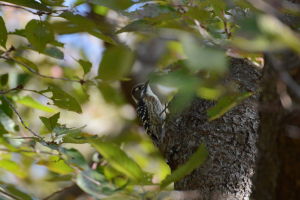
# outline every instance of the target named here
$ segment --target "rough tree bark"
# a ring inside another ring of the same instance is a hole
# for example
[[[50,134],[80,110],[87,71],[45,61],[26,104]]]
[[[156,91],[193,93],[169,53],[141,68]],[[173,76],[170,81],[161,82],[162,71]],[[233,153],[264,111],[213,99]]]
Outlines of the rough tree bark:
[[[246,199],[250,196],[252,183],[251,178],[254,172],[255,158],[257,152],[256,145],[258,136],[257,131],[259,123],[259,117],[257,111],[258,94],[256,94],[236,106],[223,116],[216,120],[209,122],[206,110],[214,105],[215,102],[197,98],[184,110],[176,114],[172,104],[174,98],[171,103],[169,108],[170,112],[167,116],[167,121],[165,127],[165,132],[160,141],[159,148],[162,153],[165,157],[172,171],[184,164],[204,140],[209,155],[204,165],[198,168],[175,184],[175,190],[198,190],[193,193],[178,193],[177,199]],[[236,84],[233,92],[241,92],[246,91],[253,92],[259,90],[261,76],[260,72],[253,68],[246,60],[240,59],[231,59],[229,63],[229,74],[222,82],[227,85]]]

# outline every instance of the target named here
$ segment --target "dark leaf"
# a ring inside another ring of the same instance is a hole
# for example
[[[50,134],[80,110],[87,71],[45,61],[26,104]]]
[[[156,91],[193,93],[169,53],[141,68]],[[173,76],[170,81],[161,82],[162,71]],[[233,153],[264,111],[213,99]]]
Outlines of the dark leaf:
[[[86,170],[85,171],[89,170],[89,167],[85,159],[79,151],[73,148],[72,149],[68,149],[64,148],[61,152],[67,155],[68,155],[69,160],[72,165],[76,165],[78,167],[82,170]]]
[[[6,85],[8,81],[8,77],[9,77],[7,73],[5,74],[0,75],[0,82],[2,86],[5,86]]]
[[[25,33],[26,37],[31,44],[36,48],[39,53],[40,53],[46,49],[46,44],[54,41],[54,33],[52,29],[50,24],[48,22],[44,21],[35,20],[31,20],[26,26],[25,29]]]
[[[42,3],[50,6],[60,6],[61,7],[64,2],[64,0],[40,0]]]
[[[52,92],[53,96],[51,97],[50,98],[56,106],[60,108],[70,110],[68,111],[73,111],[78,113],[82,113],[81,107],[80,106],[74,97],[73,97],[64,91],[57,87],[48,87],[48,89],[47,90],[39,91],[36,93],[42,94],[48,92]]]
[[[6,102],[2,96],[0,96],[0,100],[2,103],[0,105],[0,109],[4,111],[3,112],[10,118],[13,118],[13,113],[14,113],[12,109],[8,103]],[[8,97],[6,97],[10,103],[11,102],[14,106],[14,102],[12,98]]]
[[[5,24],[5,23],[2,17],[0,15],[0,45],[6,49],[7,35],[7,30]]]
[[[15,127],[16,125],[14,121],[8,116],[6,114],[1,108],[0,110],[0,122],[4,127],[6,131],[11,132],[15,132]]]
[[[145,21],[147,20],[136,20],[122,28],[113,34],[114,35],[124,32],[132,32],[137,31],[143,29],[149,28],[155,25],[156,23]]]
[[[110,8],[114,10],[124,10],[128,8],[134,4],[136,3],[131,0],[108,0],[110,1],[106,0],[86,0],[86,2],[94,4],[99,5]]]
[[[120,79],[127,75],[131,70],[135,57],[135,53],[131,52],[131,50],[125,48],[117,47],[113,47],[106,50],[103,54],[103,56],[99,67],[97,79],[101,79],[104,81],[115,80]]]
[[[84,75],[85,75],[91,70],[92,64],[91,62],[80,59],[81,60],[76,60],[82,67],[84,71]]]
[[[199,8],[195,7],[190,7],[187,13],[186,12],[186,16],[190,17],[190,18],[198,20],[200,22],[205,24],[205,23],[209,21],[211,17],[211,13],[205,10],[199,10]]]
[[[116,45],[116,44],[111,37],[103,34],[97,29],[95,23],[87,18],[80,15],[74,15],[73,13],[69,12],[64,12],[58,16],[66,19],[75,24],[80,28],[92,35],[106,42]]]
[[[40,116],[41,121],[42,121],[49,131],[52,132],[55,127],[56,127],[57,123],[58,120],[60,116],[60,112],[57,113],[51,117],[49,118],[44,117]]]
[[[64,57],[64,55],[62,51],[57,48],[53,46],[47,46],[45,50],[41,52],[41,53],[45,55],[50,56],[57,59],[63,59]],[[27,46],[21,46],[20,50],[21,49],[29,49],[35,51],[39,52],[38,51],[36,48],[31,45]]]

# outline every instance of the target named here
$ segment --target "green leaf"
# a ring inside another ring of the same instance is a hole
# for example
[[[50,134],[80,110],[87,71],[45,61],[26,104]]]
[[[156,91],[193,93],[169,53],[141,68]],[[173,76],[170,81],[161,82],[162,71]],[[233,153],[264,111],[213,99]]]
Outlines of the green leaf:
[[[25,30],[26,29],[16,29],[12,32],[7,33],[10,34],[17,35],[22,37],[26,37]]]
[[[0,109],[4,110],[3,111],[8,117],[13,118],[13,113],[14,113],[11,107],[10,106],[5,100],[2,96],[0,96],[0,100],[2,103],[0,105]],[[14,106],[14,102],[12,98],[8,97],[6,97],[10,103],[11,102]]]
[[[89,72],[90,72],[92,65],[92,63],[88,61],[82,60],[83,59],[77,60],[75,59],[82,67],[84,71],[84,75],[85,75]]]
[[[0,15],[0,45],[6,49],[7,35],[7,30],[5,24],[5,23],[2,17]]]
[[[50,182],[63,181],[70,181],[74,178],[73,177],[72,175],[61,175],[57,176],[53,176],[50,178],[45,180]]]
[[[126,184],[119,188],[115,187],[113,184],[109,184],[104,175],[95,170],[88,170],[90,171],[85,171],[77,175],[77,184],[82,190],[91,195],[94,197],[101,199],[103,198],[103,194],[106,195],[111,195],[118,192],[122,191],[128,185]],[[100,183],[99,185],[93,182],[85,177],[86,176]],[[82,174],[86,175],[84,176]]]
[[[64,2],[64,0],[40,0],[42,3],[50,6],[62,6],[62,5]]]
[[[108,103],[122,104],[123,100],[123,96],[121,92],[111,86],[111,84],[107,83],[99,82],[97,87],[101,93],[104,100]]]
[[[226,6],[226,3],[222,0],[208,0],[210,3],[218,7],[219,9],[224,10],[225,10]]]
[[[204,23],[204,24],[210,20],[211,14],[211,13],[205,10],[200,10],[199,8],[195,7],[189,7],[189,9],[187,13],[186,12],[186,16],[190,17],[190,18],[198,20],[199,22]]]
[[[86,127],[86,125],[76,129],[68,128],[64,125],[57,124],[53,130],[56,134],[57,135],[75,134],[79,133],[83,130],[82,129]]]
[[[60,112],[57,113],[51,117],[49,118],[43,117],[41,116],[39,117],[44,124],[51,133],[52,131],[56,126],[57,124],[57,122],[60,116]]]
[[[98,72],[98,77],[97,75],[96,79],[101,79],[104,81],[114,80],[123,78],[125,76],[130,72],[135,59],[135,54],[128,49],[119,47],[113,47],[108,49],[103,53],[103,55],[102,60],[101,60]]]
[[[72,134],[65,135],[62,140],[64,144],[65,143],[69,143],[80,144],[88,143],[88,139],[91,138],[89,139],[94,139],[98,138],[98,135],[90,135],[86,133],[70,133]]]
[[[137,31],[143,29],[149,28],[155,25],[156,23],[145,21],[147,20],[138,20],[134,21],[127,25],[123,27],[119,30],[112,34],[114,35],[125,32],[132,32]]]
[[[25,30],[26,37],[28,40],[38,51],[40,53],[46,49],[46,44],[54,41],[54,33],[51,27],[50,23],[49,23],[45,21],[32,20],[26,25]]]
[[[4,127],[6,131],[11,132],[15,132],[15,129],[16,125],[14,121],[9,117],[6,114],[1,108],[0,110],[0,122]]]
[[[50,155],[49,160],[50,161],[42,159],[40,160],[35,164],[40,165],[46,166],[50,171],[52,171],[61,174],[66,174],[74,171],[74,169],[73,169],[69,166],[62,160],[58,160],[60,159],[56,156],[51,156]]]
[[[74,97],[73,97],[64,91],[57,87],[48,87],[48,89],[46,90],[40,91],[36,93],[42,94],[48,92],[52,92],[53,96],[51,97],[50,98],[56,106],[60,108],[70,110],[68,111],[73,111],[78,113],[82,113],[81,107],[80,106]]]
[[[26,37],[25,30],[26,29],[16,29],[12,32],[10,32],[7,34],[17,35],[21,37]],[[55,40],[51,42],[48,43],[54,46],[60,47],[64,47],[64,43],[59,42]]]
[[[73,13],[69,12],[64,12],[58,16],[66,19],[75,24],[80,28],[92,35],[108,43],[110,43],[116,45],[115,41],[109,36],[102,34],[97,28],[95,23],[87,18],[80,15],[74,15]]]
[[[37,65],[34,64],[34,63],[27,59],[22,57],[16,56],[18,57],[14,57],[14,59],[26,65],[30,68],[37,72],[39,71]],[[19,63],[17,63],[24,71],[25,72],[29,74],[32,74],[32,72],[31,72],[25,67],[21,64]]]
[[[188,161],[178,168],[170,175],[167,176],[162,182],[160,186],[161,191],[162,190],[170,184],[179,180],[182,178],[186,175],[190,173],[203,164],[208,154],[205,148],[205,144],[203,143],[202,143],[195,153],[190,157],[189,161]]]
[[[65,44],[61,42],[59,42],[55,40],[49,43],[50,44],[57,47],[64,47]],[[47,47],[46,50],[47,52]]]
[[[254,92],[245,92],[233,95],[227,96],[224,97],[220,99],[214,107],[208,109],[207,112],[208,116],[210,116],[211,117],[207,120],[210,121],[214,120],[222,116],[228,112],[228,111],[236,106],[241,102],[247,98],[255,94],[260,91],[262,90],[260,89]]]
[[[0,186],[13,196],[16,197],[18,197],[23,200],[32,200],[32,198],[27,194],[21,191],[15,187],[15,185],[8,183],[7,183],[0,181]]]
[[[212,4],[212,9],[213,7],[214,12],[216,15],[217,16],[223,21],[226,21],[225,15],[223,14],[224,10],[222,10],[216,5]]]
[[[134,4],[136,3],[130,0],[86,0],[86,2],[102,6],[110,8],[114,10],[124,10],[128,8]]]
[[[130,158],[127,156],[125,152],[115,145],[111,143],[103,142],[99,142],[95,140],[89,139],[91,145],[96,148],[103,157],[117,170],[127,175],[131,178],[139,182],[142,178],[142,171],[140,167]]]
[[[63,59],[64,57],[64,55],[62,51],[57,48],[53,46],[47,46],[45,50],[41,52],[41,53],[45,55],[50,56],[57,59]],[[19,49],[28,49],[38,52],[38,50],[34,47],[30,45],[28,46],[23,46]]]
[[[16,99],[16,102],[25,106],[36,109],[41,110],[47,112],[55,112],[55,110],[51,108],[49,108],[49,107],[42,104],[31,97],[29,96],[25,96],[27,97],[19,97],[17,101]]]
[[[0,124],[0,137],[3,137],[3,135],[8,133],[8,131],[7,131],[1,121]]]
[[[0,82],[2,86],[5,86],[6,85],[8,81],[8,77],[9,77],[7,73],[5,74],[0,75]]]
[[[89,167],[85,159],[79,151],[73,148],[71,149],[66,149],[64,148],[61,152],[67,155],[68,155],[70,163],[73,165],[75,165],[81,169],[81,170],[85,170],[85,171],[89,170]]]
[[[24,178],[28,175],[27,174],[24,170],[24,169],[19,166],[20,165],[10,160],[0,160],[0,168],[4,169],[11,172],[20,178]]]
[[[204,69],[219,73],[224,73],[224,72],[227,68],[227,60],[226,56],[224,52],[218,49],[209,47],[203,48],[195,40],[191,35],[183,35],[181,39],[185,53],[186,53],[188,58],[187,63],[188,63],[188,67],[194,70],[202,70]],[[211,59],[206,59],[209,58]]]
[[[2,0],[2,1],[14,4],[21,6],[22,6],[35,9],[38,10],[48,12],[52,12],[52,10],[48,8],[44,5],[39,3],[34,0]]]

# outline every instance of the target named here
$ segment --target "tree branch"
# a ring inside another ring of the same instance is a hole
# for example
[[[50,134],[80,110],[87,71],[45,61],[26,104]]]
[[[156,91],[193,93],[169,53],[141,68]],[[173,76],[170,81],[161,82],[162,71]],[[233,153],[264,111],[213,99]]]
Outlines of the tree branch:
[[[76,185],[77,184],[72,184],[72,185],[62,188],[60,188],[56,191],[50,195],[44,198],[43,199],[43,200],[47,200],[54,196],[55,195],[63,191],[72,187]]]
[[[26,126],[21,116],[20,115],[8,99],[5,97],[3,89],[2,91],[1,89],[0,93],[4,99],[10,106],[18,116],[20,120],[24,127],[28,130],[34,135],[39,138],[43,141],[45,141],[42,139],[44,138],[40,136],[34,132],[28,127]]]
[[[54,79],[61,80],[69,81],[73,82],[77,82],[81,84],[85,83],[84,82],[83,80],[76,80],[65,78],[59,78],[48,76],[41,74],[38,72],[34,70],[25,64],[14,59],[10,57],[0,56],[0,58],[7,59],[5,60],[10,60],[22,65],[23,66],[31,72],[40,76],[44,78]]]

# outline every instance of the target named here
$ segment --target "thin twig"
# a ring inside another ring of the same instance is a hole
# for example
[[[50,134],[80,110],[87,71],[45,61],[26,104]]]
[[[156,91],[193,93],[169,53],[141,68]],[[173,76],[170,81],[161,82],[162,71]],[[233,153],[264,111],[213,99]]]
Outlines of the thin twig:
[[[22,83],[16,87],[11,89],[7,91],[3,91],[3,94],[5,94],[9,92],[14,90],[23,89],[23,87]]]
[[[28,130],[34,135],[39,138],[43,141],[43,137],[40,136],[34,132],[28,127],[26,126],[21,116],[20,115],[8,99],[5,97],[3,89],[2,91],[1,89],[0,93],[4,99],[10,106],[18,116],[20,120],[24,127]]]
[[[200,22],[198,20],[194,20],[195,24],[196,24],[201,35],[210,42],[215,45],[219,46],[220,45],[216,43],[218,42],[215,42],[213,38],[208,35],[203,29],[201,26]]]
[[[77,184],[72,184],[72,185],[62,188],[60,188],[56,191],[50,195],[44,198],[43,200],[47,200],[54,196],[55,195],[63,191],[72,187],[76,185]]]
[[[74,82],[78,82],[78,83],[82,84],[85,82],[82,80],[76,80],[65,78],[60,78],[48,76],[41,74],[38,72],[34,70],[25,64],[14,59],[10,57],[0,56],[0,58],[1,58],[13,61],[22,65],[31,72],[40,76],[44,78],[48,78],[53,79],[62,80]]]
[[[229,31],[226,19],[225,15],[225,11],[222,11],[222,15],[224,19],[222,20],[224,25],[224,30],[226,34],[228,39],[230,39],[231,35],[231,32]]]
[[[36,13],[30,10],[19,6],[8,4],[4,4],[0,3],[0,6],[5,6],[12,7],[24,10],[33,14],[37,14]]]

